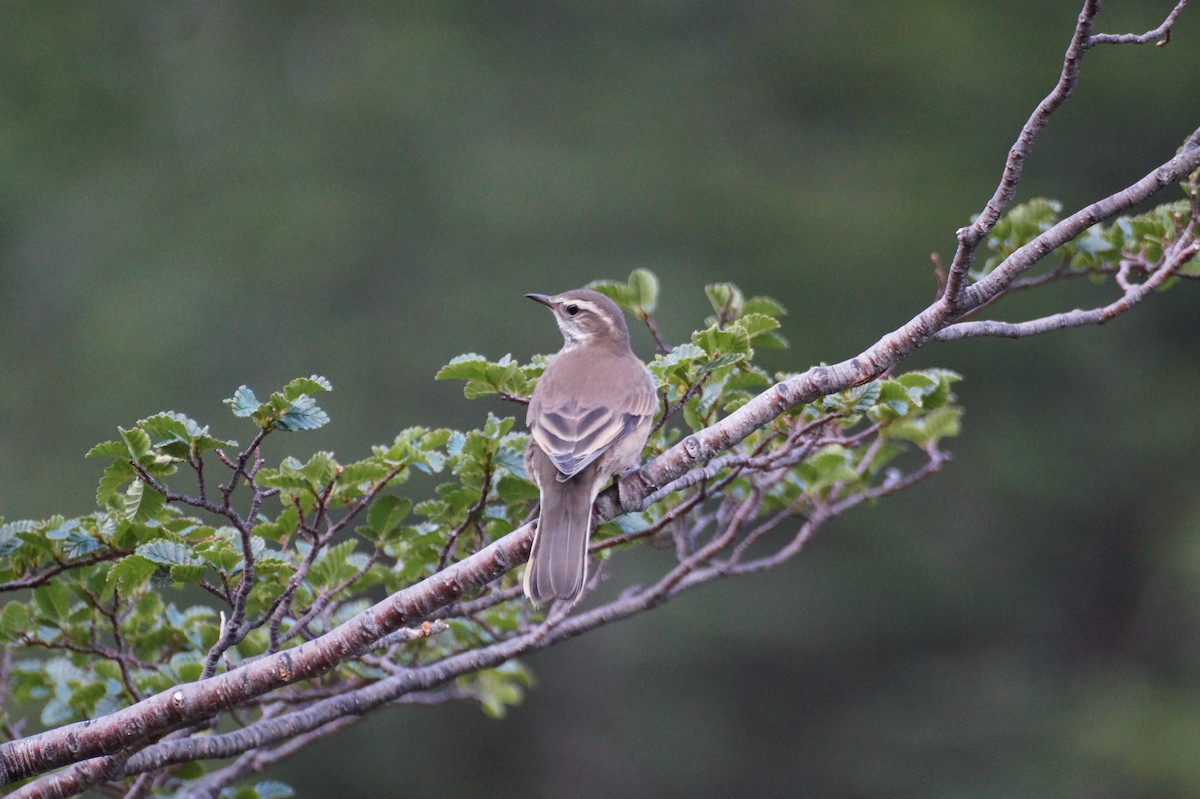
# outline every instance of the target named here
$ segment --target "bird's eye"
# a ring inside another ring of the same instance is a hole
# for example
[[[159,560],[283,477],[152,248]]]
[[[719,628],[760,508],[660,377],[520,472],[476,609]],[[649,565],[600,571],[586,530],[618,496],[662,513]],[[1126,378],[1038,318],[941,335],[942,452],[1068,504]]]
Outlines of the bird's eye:
[[[568,304],[564,309],[568,315],[573,316],[577,315],[580,309],[578,305],[574,304]]]

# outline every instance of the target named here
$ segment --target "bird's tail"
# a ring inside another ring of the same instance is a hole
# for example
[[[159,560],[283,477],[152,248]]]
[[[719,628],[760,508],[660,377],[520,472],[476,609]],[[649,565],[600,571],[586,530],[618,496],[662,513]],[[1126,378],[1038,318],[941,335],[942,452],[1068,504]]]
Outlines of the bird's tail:
[[[578,475],[573,479],[560,483],[542,492],[540,516],[524,578],[525,592],[536,605],[552,599],[573,600],[582,592],[587,573],[587,545],[590,533],[592,504],[594,500],[588,484],[592,480],[579,480]]]

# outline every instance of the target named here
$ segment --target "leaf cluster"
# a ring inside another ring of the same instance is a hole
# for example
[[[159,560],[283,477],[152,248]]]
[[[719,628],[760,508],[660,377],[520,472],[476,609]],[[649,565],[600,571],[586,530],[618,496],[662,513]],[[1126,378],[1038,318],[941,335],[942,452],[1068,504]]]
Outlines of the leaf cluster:
[[[1165,249],[1183,234],[1194,211],[1194,199],[1163,204],[1141,214],[1120,216],[1107,223],[1094,225],[1080,236],[1058,247],[1047,261],[1057,264],[1055,274],[1084,275],[1098,280],[1115,273],[1124,265],[1147,271],[1161,261]],[[987,254],[981,268],[972,273],[973,278],[980,279],[1013,254],[1061,221],[1061,202],[1042,198],[1035,199],[1014,206],[996,223],[985,244]],[[1200,277],[1200,265],[1194,260],[1183,266],[1179,273],[1183,277]]]
[[[37,724],[47,728],[108,713],[180,683],[198,681],[250,659],[310,642],[393,592],[412,586],[517,529],[529,519],[538,497],[522,466],[527,439],[510,418],[489,414],[477,430],[409,427],[362,458],[345,461],[324,450],[302,459],[287,454],[268,466],[265,453],[277,433],[311,430],[329,421],[313,397],[332,388],[324,377],[296,378],[263,400],[243,385],[226,401],[235,419],[249,421],[251,437],[245,447],[178,412],[164,412],[140,419],[86,454],[109,461],[100,474],[94,514],[0,524],[0,586],[11,598],[0,610],[0,639],[15,653],[5,673],[8,713],[36,707]],[[791,410],[638,512],[603,526],[593,548],[599,555],[641,539],[660,540],[756,499],[751,518],[763,525],[829,512],[884,493],[958,430],[960,413],[950,389],[957,376],[944,370],[927,370],[881,379]],[[650,363],[661,405],[647,454],[653,456],[744,404],[778,378],[754,364],[757,348],[787,346],[780,331],[784,308],[769,297],[746,297],[736,285],[723,283],[704,287],[713,313],[685,342],[663,349]],[[234,723],[253,726],[271,701],[302,710],[322,697],[352,693],[391,674],[501,645],[532,630],[541,618],[522,598],[512,573],[439,616],[437,629],[380,643],[379,649],[346,660],[318,679],[300,682],[237,711]],[[519,402],[530,394],[548,359],[540,355],[527,363],[468,354],[453,359],[435,377],[463,381],[467,397],[497,395]],[[521,664],[510,660],[497,667],[459,671],[441,697],[472,700],[494,716],[520,700],[531,679]],[[594,284],[653,329],[660,288],[655,275],[638,269],[625,281]],[[164,793],[205,772],[194,762],[162,782]],[[29,733],[31,720],[0,717],[9,730]],[[727,563],[747,565],[754,561],[725,549]],[[422,476],[420,495],[406,490],[413,476]],[[701,536],[679,550],[684,558]]]

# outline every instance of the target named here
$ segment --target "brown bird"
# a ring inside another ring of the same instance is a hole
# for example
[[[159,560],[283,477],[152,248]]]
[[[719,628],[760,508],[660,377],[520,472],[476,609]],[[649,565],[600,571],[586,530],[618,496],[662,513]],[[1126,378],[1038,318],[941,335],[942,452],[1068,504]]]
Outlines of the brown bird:
[[[563,349],[551,360],[535,387],[526,416],[531,436],[525,454],[526,472],[540,489],[540,515],[524,580],[524,593],[538,605],[552,598],[572,601],[581,594],[587,574],[587,545],[590,534],[593,501],[613,477],[637,465],[648,437],[657,404],[654,383],[649,371],[631,350],[624,314],[614,302],[598,292],[580,289],[551,296],[530,293],[526,296],[551,308],[564,339]]]

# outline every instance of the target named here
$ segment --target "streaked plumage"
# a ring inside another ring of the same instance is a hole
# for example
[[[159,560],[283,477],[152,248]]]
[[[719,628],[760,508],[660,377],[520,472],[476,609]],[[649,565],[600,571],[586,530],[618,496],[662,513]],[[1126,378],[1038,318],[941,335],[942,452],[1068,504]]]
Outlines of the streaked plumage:
[[[524,583],[525,593],[537,604],[552,598],[574,600],[583,589],[587,568],[587,549],[593,501],[611,478],[638,463],[650,429],[656,403],[653,381],[647,369],[630,349],[628,333],[623,314],[613,301],[592,290],[574,290],[551,297],[533,294],[527,296],[551,308],[564,338],[564,348],[554,357],[539,380],[529,404],[527,422],[531,435],[525,456],[526,470],[541,492],[541,511]]]

